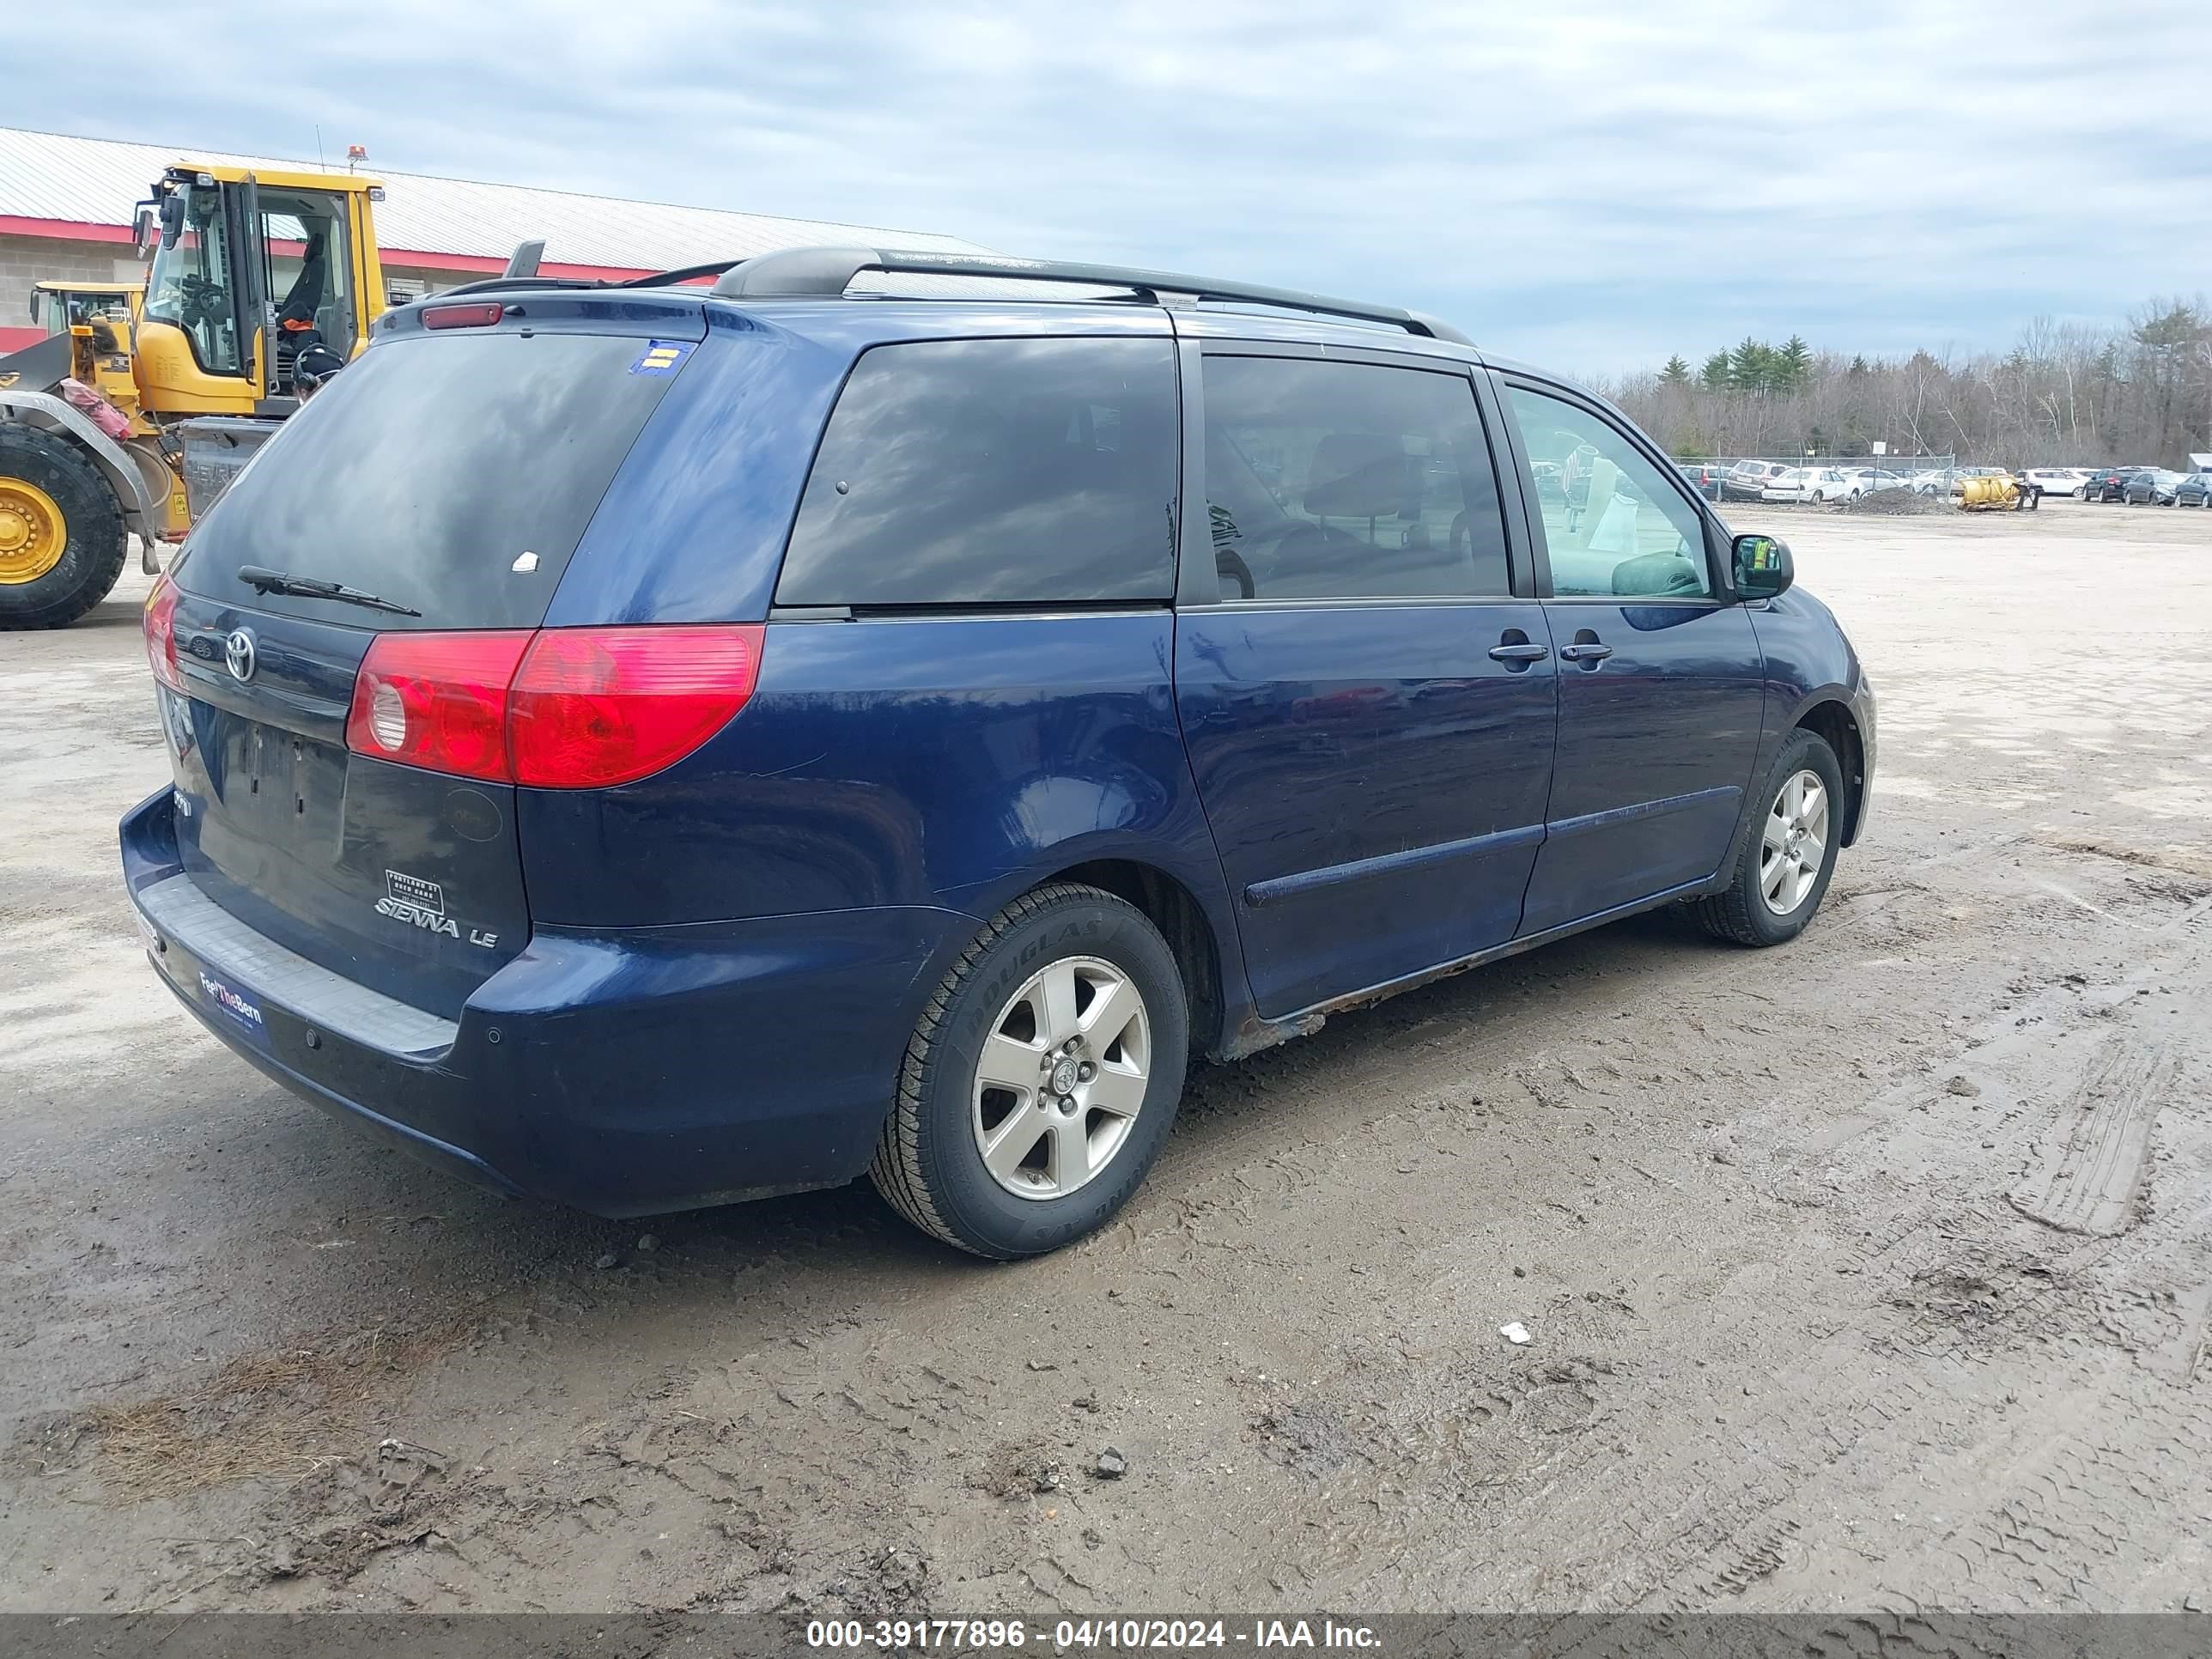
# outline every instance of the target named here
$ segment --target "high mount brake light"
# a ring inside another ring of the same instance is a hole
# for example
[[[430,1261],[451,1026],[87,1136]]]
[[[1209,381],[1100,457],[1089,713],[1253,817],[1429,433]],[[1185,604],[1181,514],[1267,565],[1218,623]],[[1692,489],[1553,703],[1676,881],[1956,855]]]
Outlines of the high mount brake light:
[[[503,315],[504,307],[501,302],[472,302],[427,307],[422,313],[422,325],[427,330],[496,325]]]
[[[393,630],[377,636],[358,672],[345,733],[349,750],[374,758],[460,776],[550,788],[600,788],[645,778],[693,752],[741,709],[757,685],[764,629],[758,624],[438,633]]]

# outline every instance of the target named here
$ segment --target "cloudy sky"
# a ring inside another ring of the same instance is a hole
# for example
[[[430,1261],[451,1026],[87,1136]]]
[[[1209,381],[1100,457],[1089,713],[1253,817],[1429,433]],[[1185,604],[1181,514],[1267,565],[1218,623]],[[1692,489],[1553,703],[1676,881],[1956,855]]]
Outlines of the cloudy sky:
[[[2179,0],[1846,0],[1829,7],[1648,0],[1401,4],[1394,0],[1100,0],[1025,7],[867,1],[659,0],[469,6],[401,0],[326,9],[295,0],[102,5],[104,42],[163,42],[163,83],[121,98],[97,73],[11,77],[7,124],[189,147],[301,155],[363,143],[376,167],[951,233],[1010,252],[1206,271],[1407,304],[1448,316],[1487,347],[1595,376],[1796,330],[1819,348],[1873,352],[2006,345],[2036,315],[2110,323],[2149,296],[2212,289],[2212,21]],[[67,62],[84,40],[74,8],[40,6],[5,26],[16,64]],[[134,88],[150,54],[126,52]]]

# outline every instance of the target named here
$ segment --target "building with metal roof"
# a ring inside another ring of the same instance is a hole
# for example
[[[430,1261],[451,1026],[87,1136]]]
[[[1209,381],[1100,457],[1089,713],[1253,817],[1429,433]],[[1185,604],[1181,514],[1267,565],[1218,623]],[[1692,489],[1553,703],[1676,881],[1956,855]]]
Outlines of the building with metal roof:
[[[395,172],[363,162],[360,167],[386,185],[375,218],[387,284],[408,298],[499,270],[518,242],[543,238],[544,275],[621,278],[794,246],[824,244],[889,246],[919,251],[980,253],[988,250],[957,237],[913,230],[789,218]],[[162,170],[184,160],[272,167],[329,167],[330,163],[74,137],[0,127],[0,352],[34,338],[27,301],[32,283],[43,279],[103,282],[139,280],[144,269],[131,250],[132,208]]]

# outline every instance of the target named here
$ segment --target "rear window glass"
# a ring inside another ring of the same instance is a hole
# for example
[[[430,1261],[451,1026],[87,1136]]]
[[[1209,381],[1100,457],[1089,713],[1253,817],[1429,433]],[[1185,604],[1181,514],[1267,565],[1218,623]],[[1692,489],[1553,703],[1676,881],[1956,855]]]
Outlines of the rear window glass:
[[[915,343],[878,347],[861,356],[831,416],[799,510],[776,597],[782,605],[912,606],[1164,599],[1172,593],[1178,434],[1174,349],[1168,341],[1077,338]]]
[[[187,592],[237,605],[381,628],[512,628],[536,626],[607,486],[673,376],[630,371],[653,343],[639,337],[489,331],[382,341],[344,369],[271,440],[194,531],[176,579]],[[412,618],[315,599],[254,593],[234,573],[249,565],[365,591],[423,613]]]

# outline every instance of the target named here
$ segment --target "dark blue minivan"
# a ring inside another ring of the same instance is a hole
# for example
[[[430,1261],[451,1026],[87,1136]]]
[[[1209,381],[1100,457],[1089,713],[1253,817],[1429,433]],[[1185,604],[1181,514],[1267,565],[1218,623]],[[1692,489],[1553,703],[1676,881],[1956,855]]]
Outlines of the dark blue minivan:
[[[1100,1225],[1141,1181],[1175,1115],[1191,1055],[1231,1059],[1316,1029],[1330,1012],[1654,906],[1688,901],[1711,933],[1752,945],[1794,938],[1864,823],[1875,754],[1875,702],[1848,641],[1770,537],[1734,537],[1663,454],[1608,404],[1408,312],[1156,272],[813,248],[640,287],[506,280],[407,307],[241,472],[149,599],[145,629],[175,781],[122,822],[124,868],[156,970],[235,1052],[302,1096],[476,1182],[624,1217],[872,1177],[897,1209],[943,1240],[997,1258],[1047,1251]]]

